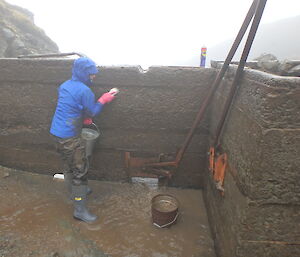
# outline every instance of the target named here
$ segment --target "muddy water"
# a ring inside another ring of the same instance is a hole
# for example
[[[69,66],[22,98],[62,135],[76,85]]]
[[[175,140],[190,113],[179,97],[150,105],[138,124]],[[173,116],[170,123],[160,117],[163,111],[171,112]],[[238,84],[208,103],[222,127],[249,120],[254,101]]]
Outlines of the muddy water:
[[[15,171],[0,167],[0,256],[11,257],[19,256],[74,257],[86,256],[143,257],[214,257],[213,242],[210,235],[205,208],[202,199],[201,190],[187,190],[170,188],[154,189],[142,184],[114,183],[90,181],[93,192],[89,199],[89,209],[100,217],[95,224],[87,224],[71,218],[73,209],[70,200],[66,197],[63,182],[53,181],[52,177]],[[151,215],[151,198],[159,193],[166,193],[175,196],[179,201],[179,216],[176,224],[169,228],[159,229],[152,224]]]

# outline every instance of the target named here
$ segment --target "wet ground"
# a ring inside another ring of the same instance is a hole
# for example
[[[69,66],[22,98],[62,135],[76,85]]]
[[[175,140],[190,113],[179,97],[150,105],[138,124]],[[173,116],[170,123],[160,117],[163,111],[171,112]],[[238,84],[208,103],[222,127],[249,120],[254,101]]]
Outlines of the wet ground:
[[[67,197],[63,182],[55,180],[50,176],[41,175],[4,168],[0,166],[0,257],[25,257],[29,256],[48,257],[99,257],[103,256],[122,257],[215,257],[214,251],[201,191],[199,190],[167,188],[155,189],[143,184],[116,183],[93,181],[89,182],[93,192],[89,197],[89,209],[100,217],[95,224],[87,224],[73,219],[72,214],[73,209],[71,202]],[[151,219],[151,198],[159,193],[166,193],[176,197],[180,201],[179,214],[177,223],[168,228],[161,229],[154,226]]]

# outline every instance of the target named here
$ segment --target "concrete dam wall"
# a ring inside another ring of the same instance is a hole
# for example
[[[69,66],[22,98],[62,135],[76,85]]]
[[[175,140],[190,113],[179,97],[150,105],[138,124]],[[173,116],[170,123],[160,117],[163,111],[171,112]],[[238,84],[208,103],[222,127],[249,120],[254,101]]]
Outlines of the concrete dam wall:
[[[181,163],[171,181],[172,186],[199,188],[203,189],[208,214],[217,254],[221,257],[280,256],[300,256],[300,177],[299,173],[300,159],[300,78],[274,76],[262,72],[246,69],[228,117],[221,139],[222,147],[228,155],[228,164],[225,171],[224,196],[217,189],[211,173],[208,168],[208,151],[212,140],[233,79],[235,68],[231,67],[226,74],[193,138]],[[210,87],[215,79],[219,67],[206,69],[182,67],[151,67],[146,73],[137,67],[102,67],[93,87],[96,97],[114,87],[118,87],[120,92],[116,100],[106,106],[100,115],[94,121],[100,129],[101,137],[96,146],[91,162],[90,177],[94,179],[116,181],[128,181],[128,175],[125,165],[125,151],[137,156],[157,156],[162,153],[174,156],[182,144]],[[0,59],[0,109],[0,165],[51,175],[62,171],[62,164],[56,151],[49,130],[57,99],[57,89],[60,83],[70,78],[71,72],[72,60]]]

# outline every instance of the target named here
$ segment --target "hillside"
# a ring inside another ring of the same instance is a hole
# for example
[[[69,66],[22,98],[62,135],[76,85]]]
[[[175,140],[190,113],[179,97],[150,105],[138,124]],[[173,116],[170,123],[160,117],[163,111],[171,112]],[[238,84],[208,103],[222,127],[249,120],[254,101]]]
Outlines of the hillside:
[[[267,24],[264,24],[260,26],[255,39],[252,46],[248,59],[250,61],[256,58],[264,53],[269,53],[275,55],[279,60],[292,59],[300,59],[300,35],[298,30],[300,26],[300,16],[290,18]],[[208,50],[207,54],[210,60],[224,60],[226,57],[232,45],[234,39],[231,39],[217,45],[209,49]],[[238,51],[233,60],[239,60],[244,45],[243,41]]]
[[[29,11],[20,7],[13,5],[9,4],[3,0],[0,0],[0,14],[1,18],[0,23],[0,57],[16,57],[19,55],[36,54],[51,53],[55,53],[59,52],[58,47],[45,33],[42,29],[38,28],[34,23],[34,19],[33,14]]]

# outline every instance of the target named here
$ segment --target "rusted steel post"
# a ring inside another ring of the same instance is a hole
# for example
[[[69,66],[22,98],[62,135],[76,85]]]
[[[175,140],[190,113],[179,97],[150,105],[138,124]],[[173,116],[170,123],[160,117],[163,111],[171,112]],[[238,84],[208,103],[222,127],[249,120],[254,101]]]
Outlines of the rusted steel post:
[[[224,75],[227,70],[232,59],[243,37],[246,32],[249,25],[255,13],[257,5],[258,0],[254,0],[250,8],[240,29],[224,63],[215,80],[208,93],[206,97],[202,103],[195,120],[182,146],[179,150],[176,156],[175,163],[176,164],[172,166],[178,166],[191,140],[198,125],[203,118],[206,110],[210,102]]]
[[[263,13],[267,0],[259,0],[258,4],[257,5],[256,12],[249,33],[243,52],[233,81],[227,100],[223,109],[223,113],[222,114],[216,130],[213,146],[218,147],[220,144],[219,140],[221,135],[227,118],[229,113],[229,110],[232,105],[234,97],[236,94],[238,87],[239,82],[243,74],[244,69],[245,65],[247,59],[253,42],[260,22]]]

